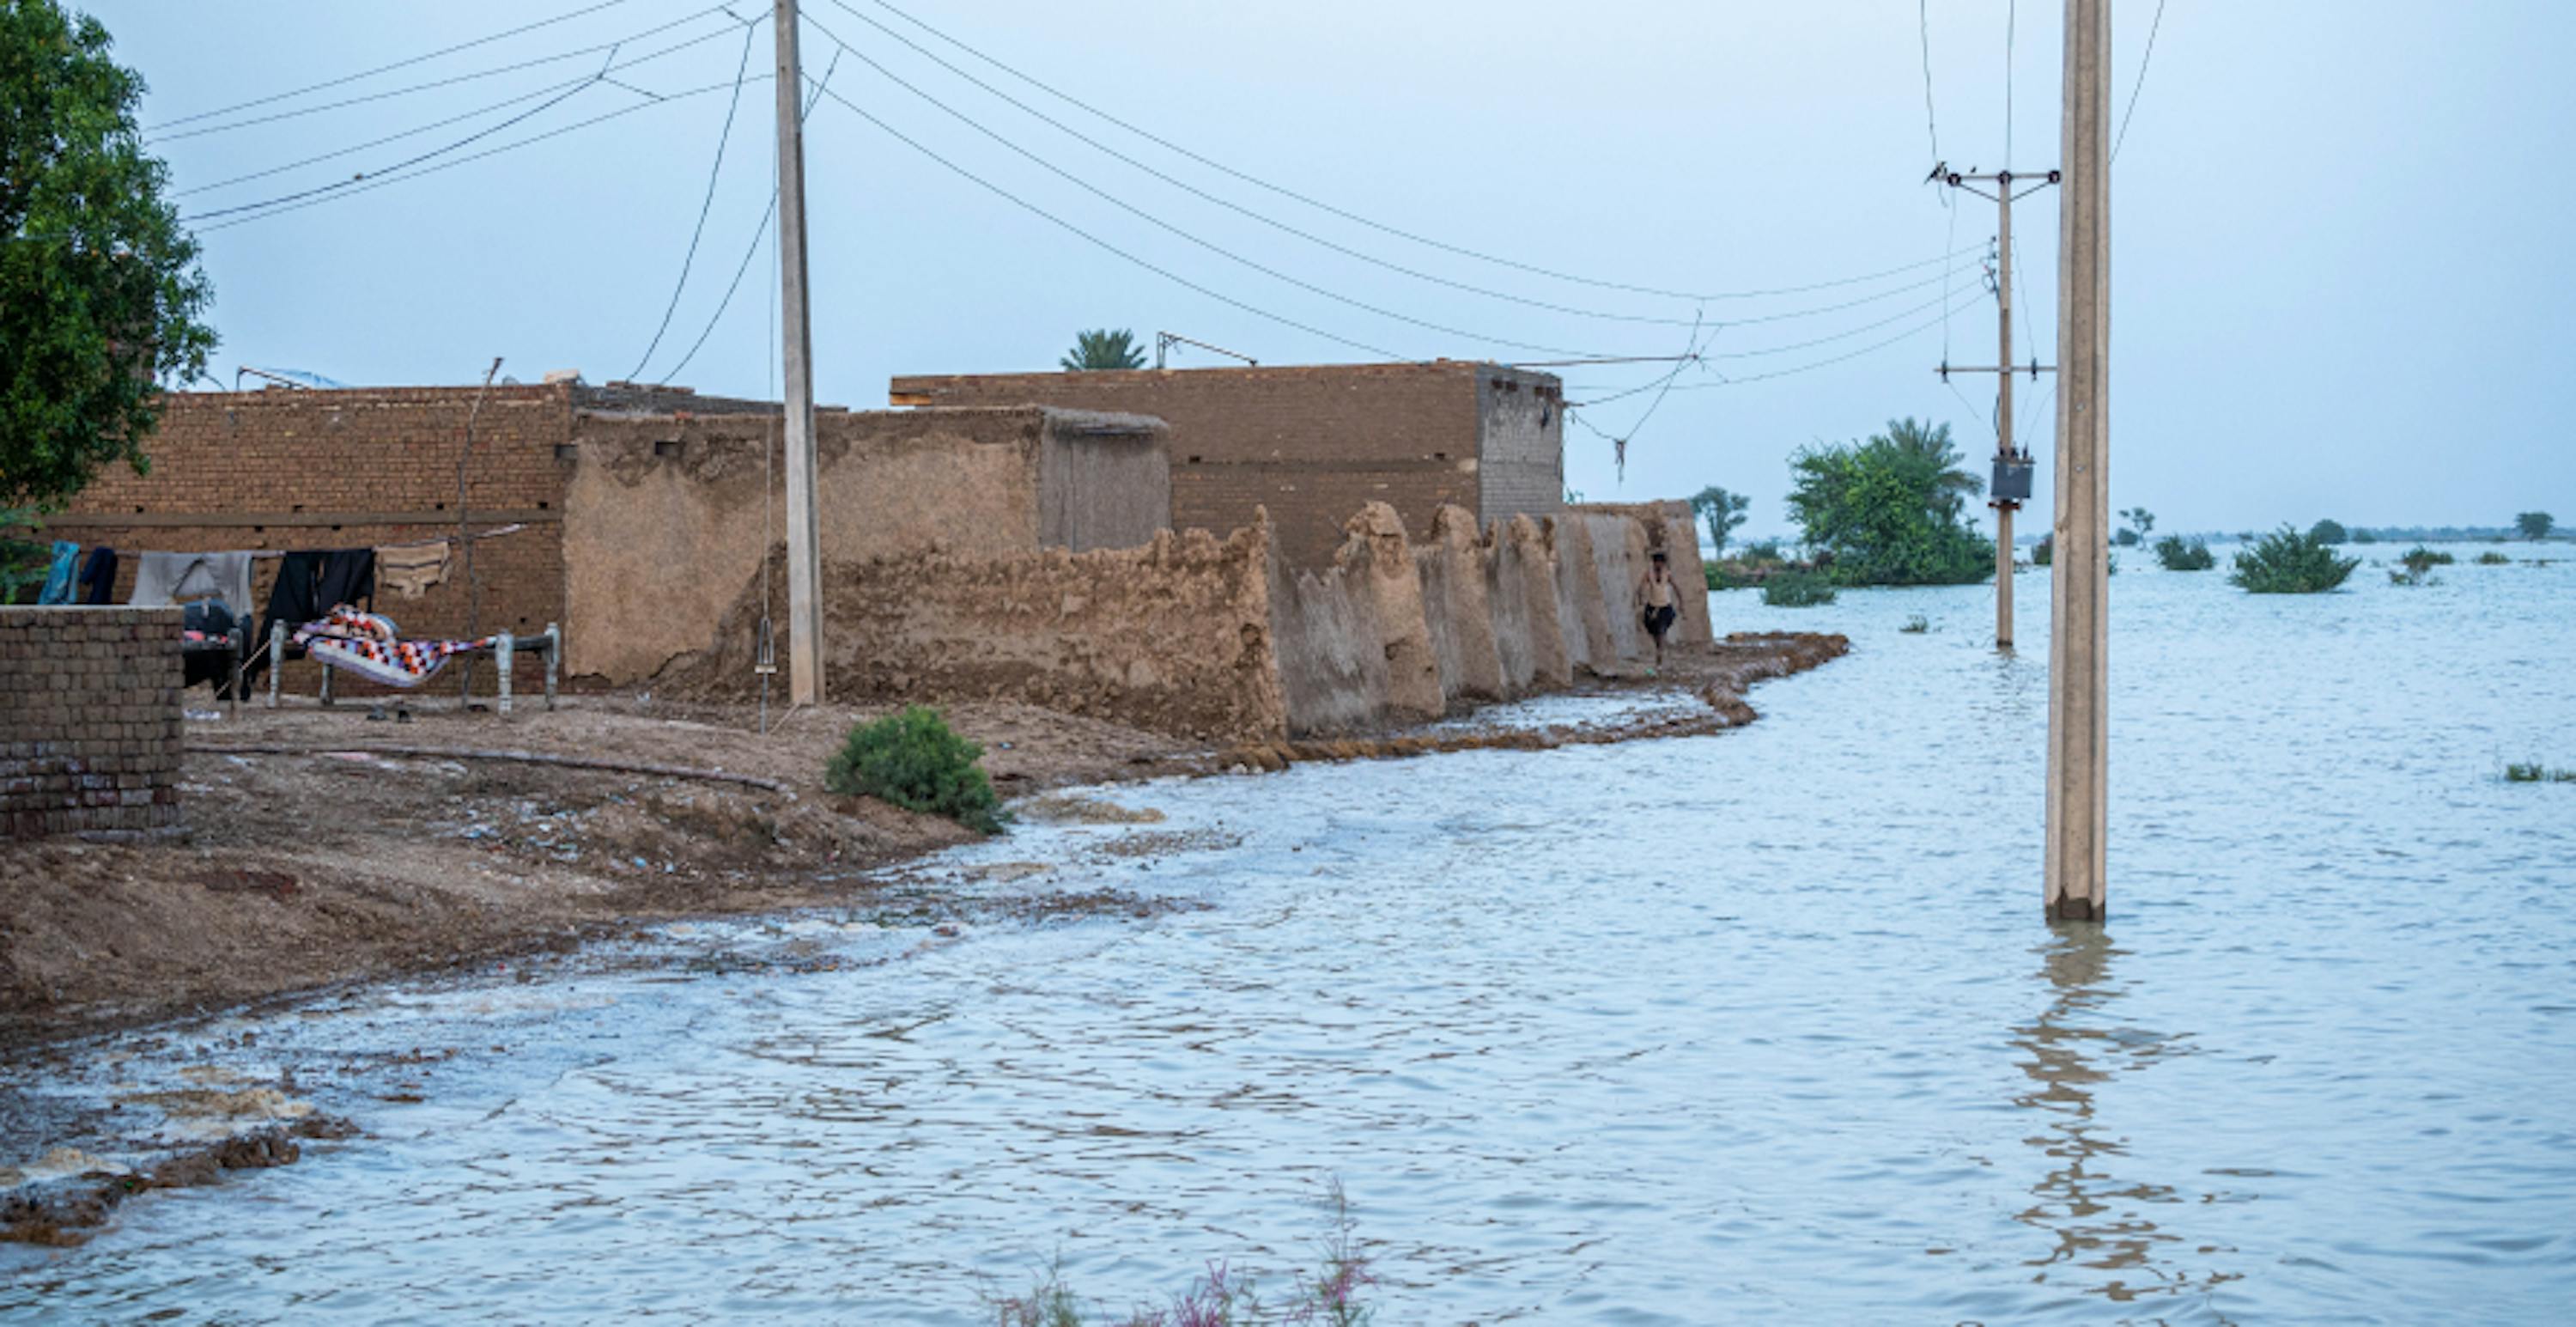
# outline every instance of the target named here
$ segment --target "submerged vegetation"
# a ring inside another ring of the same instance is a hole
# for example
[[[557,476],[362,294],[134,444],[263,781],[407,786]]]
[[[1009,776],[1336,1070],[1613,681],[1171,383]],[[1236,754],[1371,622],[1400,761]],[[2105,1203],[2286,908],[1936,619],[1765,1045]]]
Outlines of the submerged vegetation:
[[[2576,769],[2558,768],[2548,768],[2537,762],[2524,763],[2509,763],[2505,769],[2506,782],[2521,783],[2557,782],[2564,783],[2576,783]]]
[[[836,794],[872,796],[908,810],[945,816],[986,835],[1000,832],[999,800],[986,774],[977,764],[982,748],[954,732],[937,710],[917,704],[851,730],[844,747],[827,762],[826,787]]]
[[[2340,556],[2313,530],[2304,534],[2286,525],[2235,556],[2230,582],[2252,593],[2320,593],[2339,587],[2360,564],[2361,558]]]
[[[1838,593],[1830,581],[1815,572],[1801,570],[1783,572],[1769,577],[1762,583],[1763,601],[1767,607],[1807,607],[1833,603]]]
[[[2167,571],[2197,571],[2213,569],[2216,558],[2204,542],[2196,539],[2187,541],[2178,535],[2169,535],[2155,542],[2153,551],[2161,566]]]
[[[2480,553],[2474,561],[2479,565],[2508,565],[2512,559],[2507,555],[2491,549]]]
[[[1251,1327],[1255,1324],[1295,1324],[1299,1327],[1364,1327],[1375,1320],[1376,1308],[1363,1302],[1366,1292],[1377,1285],[1370,1258],[1353,1245],[1353,1225],[1340,1183],[1334,1181],[1328,1199],[1335,1223],[1321,1246],[1318,1268],[1298,1274],[1285,1302],[1265,1304],[1252,1277],[1235,1272],[1227,1263],[1215,1262],[1183,1292],[1172,1296],[1169,1306],[1137,1308],[1117,1316],[1095,1316],[1064,1281],[1059,1267],[1052,1267],[1026,1294],[988,1300],[997,1327],[1164,1327]]]

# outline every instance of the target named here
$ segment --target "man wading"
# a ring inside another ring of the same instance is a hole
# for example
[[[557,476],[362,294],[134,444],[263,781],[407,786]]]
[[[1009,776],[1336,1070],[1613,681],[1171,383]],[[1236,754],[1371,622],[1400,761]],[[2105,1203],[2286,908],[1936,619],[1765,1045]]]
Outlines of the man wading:
[[[1666,636],[1679,617],[1681,598],[1677,585],[1672,579],[1666,553],[1653,553],[1649,574],[1640,584],[1638,595],[1643,625],[1653,638],[1655,650],[1655,668],[1663,666]]]

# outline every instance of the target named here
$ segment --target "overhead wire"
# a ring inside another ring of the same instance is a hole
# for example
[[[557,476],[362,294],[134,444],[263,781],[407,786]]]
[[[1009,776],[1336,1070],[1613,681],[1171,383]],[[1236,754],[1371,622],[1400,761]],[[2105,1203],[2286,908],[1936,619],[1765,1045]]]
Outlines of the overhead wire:
[[[148,135],[167,128],[282,101],[355,82],[531,32],[626,4],[631,0],[601,0],[584,8],[370,69],[293,89],[175,118],[143,130]]]
[[[2139,72],[2117,134],[2111,159],[2115,163],[2125,139],[2130,122],[2134,115],[2152,57],[2156,37],[2159,32],[2165,7],[2164,0],[2159,0],[2144,51]]]
[[[805,22],[841,49],[891,82],[1015,154],[1105,202],[1179,238],[1248,269],[1323,298],[1378,316],[1442,334],[1495,345],[1569,356],[1590,356],[1608,352],[1525,341],[1438,323],[1330,289],[1237,252],[1171,222],[1096,185],[1023,146],[909,82],[838,37],[831,29],[808,16]]]
[[[1090,115],[1221,174],[1361,226],[1456,255],[1570,283],[1699,303],[1767,298],[1866,283],[1945,261],[1940,259],[1911,263],[1882,271],[1795,286],[1728,292],[1700,292],[1613,281],[1564,272],[1476,250],[1377,221],[1225,164],[1084,101],[990,55],[884,0],[870,0],[874,5],[988,65]]]
[[[402,183],[529,146],[645,110],[658,108],[731,88],[730,80],[663,95],[660,100],[636,103],[457,158],[437,162],[397,175],[375,175],[363,183],[339,192],[287,202],[281,200],[268,210],[233,217],[193,229],[201,235],[361,195],[393,184]],[[772,74],[754,75],[752,82],[771,81]]]
[[[617,58],[618,46],[609,47],[609,57],[601,69],[590,75],[529,94],[540,95],[552,90],[555,94],[533,108],[434,149],[377,170],[360,172],[351,178],[250,203],[192,214],[181,219],[189,223],[240,214],[292,210],[294,204],[324,200],[331,194],[367,192],[386,175],[408,178],[429,172],[407,169],[433,160],[530,119],[607,80],[607,74],[636,67],[692,48],[723,34],[718,32],[668,45],[622,61]],[[448,123],[526,100],[524,95],[439,123]],[[646,100],[624,109],[635,110],[658,103]],[[490,154],[480,153],[463,159],[474,160]],[[221,224],[204,229],[222,229]],[[345,151],[324,156],[346,155]],[[261,175],[278,173],[264,170]]]
[[[438,89],[556,63],[627,46],[718,13],[726,13],[729,23],[737,22],[722,3],[694,11],[689,15],[606,42],[521,62],[253,118],[172,133],[146,134],[157,144],[283,121]],[[730,28],[722,28],[673,50],[724,35]],[[528,95],[542,95],[554,88],[545,88]],[[587,78],[572,82],[587,83]]]
[[[763,19],[757,18],[744,23],[744,40],[730,98],[709,171],[700,209],[670,299],[655,333],[628,378],[639,379],[669,329],[685,290],[713,205],[727,149],[736,122],[753,44]]]
[[[705,345],[735,296],[753,260],[758,254],[775,220],[780,194],[774,178],[768,204],[728,288],[687,352],[658,381],[666,386],[683,371]],[[837,69],[839,58],[837,51],[813,90],[805,99],[800,116],[808,115],[820,98],[821,90],[828,87]]]
[[[1413,358],[1279,314],[1225,294],[1135,254],[961,166],[885,122],[837,92],[824,89],[824,95],[890,137],[960,177],[1102,249],[1164,279],[1254,316],[1391,361],[1403,362]]]
[[[1932,69],[1929,51],[1928,0],[1918,0],[1918,14],[1924,82],[1927,128],[1933,159],[1936,163],[1945,161],[1938,147],[1937,122],[1934,107]]]

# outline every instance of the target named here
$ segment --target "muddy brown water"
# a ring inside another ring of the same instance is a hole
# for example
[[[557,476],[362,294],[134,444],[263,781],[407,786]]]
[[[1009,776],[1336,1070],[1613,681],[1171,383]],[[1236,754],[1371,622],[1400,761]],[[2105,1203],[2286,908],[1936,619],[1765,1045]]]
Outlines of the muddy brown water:
[[[2504,783],[2507,760],[2576,765],[2576,565],[2471,567],[2473,549],[2433,587],[2393,588],[2368,567],[2344,595],[2263,600],[2199,577],[2125,566],[2114,582],[2112,920],[2053,932],[2038,921],[2044,578],[2024,578],[2026,653],[2001,660],[1983,645],[1984,590],[1860,594],[1794,614],[1717,595],[1720,625],[1848,631],[1852,656],[1755,693],[1764,722],[1717,736],[1538,752],[1490,750],[1098,792],[1161,821],[1038,824],[939,862],[924,896],[1115,892],[1190,906],[820,914],[660,931],[644,944],[441,982],[347,992],[278,1013],[87,1045],[6,1076],[30,1119],[127,1092],[140,1103],[209,1059],[357,1120],[366,1137],[306,1145],[301,1163],[135,1199],[83,1248],[0,1250],[0,1313],[29,1320],[789,1319],[963,1323],[1053,1259],[1076,1290],[1114,1309],[1159,1298],[1215,1258],[1278,1278],[1313,1261],[1328,1180],[1342,1181],[1386,1323],[1817,1321],[2560,1321],[2576,1284],[2576,785]],[[1617,720],[1619,701],[1540,705],[1529,721]]]

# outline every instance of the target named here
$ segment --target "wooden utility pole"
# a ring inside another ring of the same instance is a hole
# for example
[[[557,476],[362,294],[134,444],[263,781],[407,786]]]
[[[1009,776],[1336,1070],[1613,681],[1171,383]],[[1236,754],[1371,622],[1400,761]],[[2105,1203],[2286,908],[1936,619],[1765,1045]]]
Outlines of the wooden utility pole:
[[[2107,760],[2107,370],[2109,331],[2110,0],[2066,0],[2063,69],[2062,163],[2067,191],[2062,199],[2052,605],[2044,907],[2050,921],[2101,921],[2107,916],[2106,848]]]
[[[2043,177],[2021,177],[2008,170],[1989,175],[1949,172],[1937,167],[1934,175],[1946,185],[1997,201],[1999,208],[1995,281],[1999,315],[1999,352],[1997,366],[1953,366],[1945,362],[1938,368],[1945,381],[1951,373],[1994,373],[1998,374],[1997,437],[1989,504],[1999,513],[1996,553],[1996,644],[2006,650],[2014,644],[2013,567],[2013,514],[2030,493],[2031,458],[2016,446],[2012,374],[2026,370],[2034,377],[2048,369],[2035,362],[2022,366],[2012,365],[2012,203],[2018,198],[2059,182],[2059,172],[2050,171]],[[2038,180],[2015,194],[2016,181]],[[1979,187],[1991,183],[1993,193]]]
[[[822,602],[820,593],[817,470],[810,360],[811,354],[802,140],[803,113],[797,0],[775,0],[776,100],[785,393],[786,510],[790,702],[795,705],[818,704],[824,695]]]

